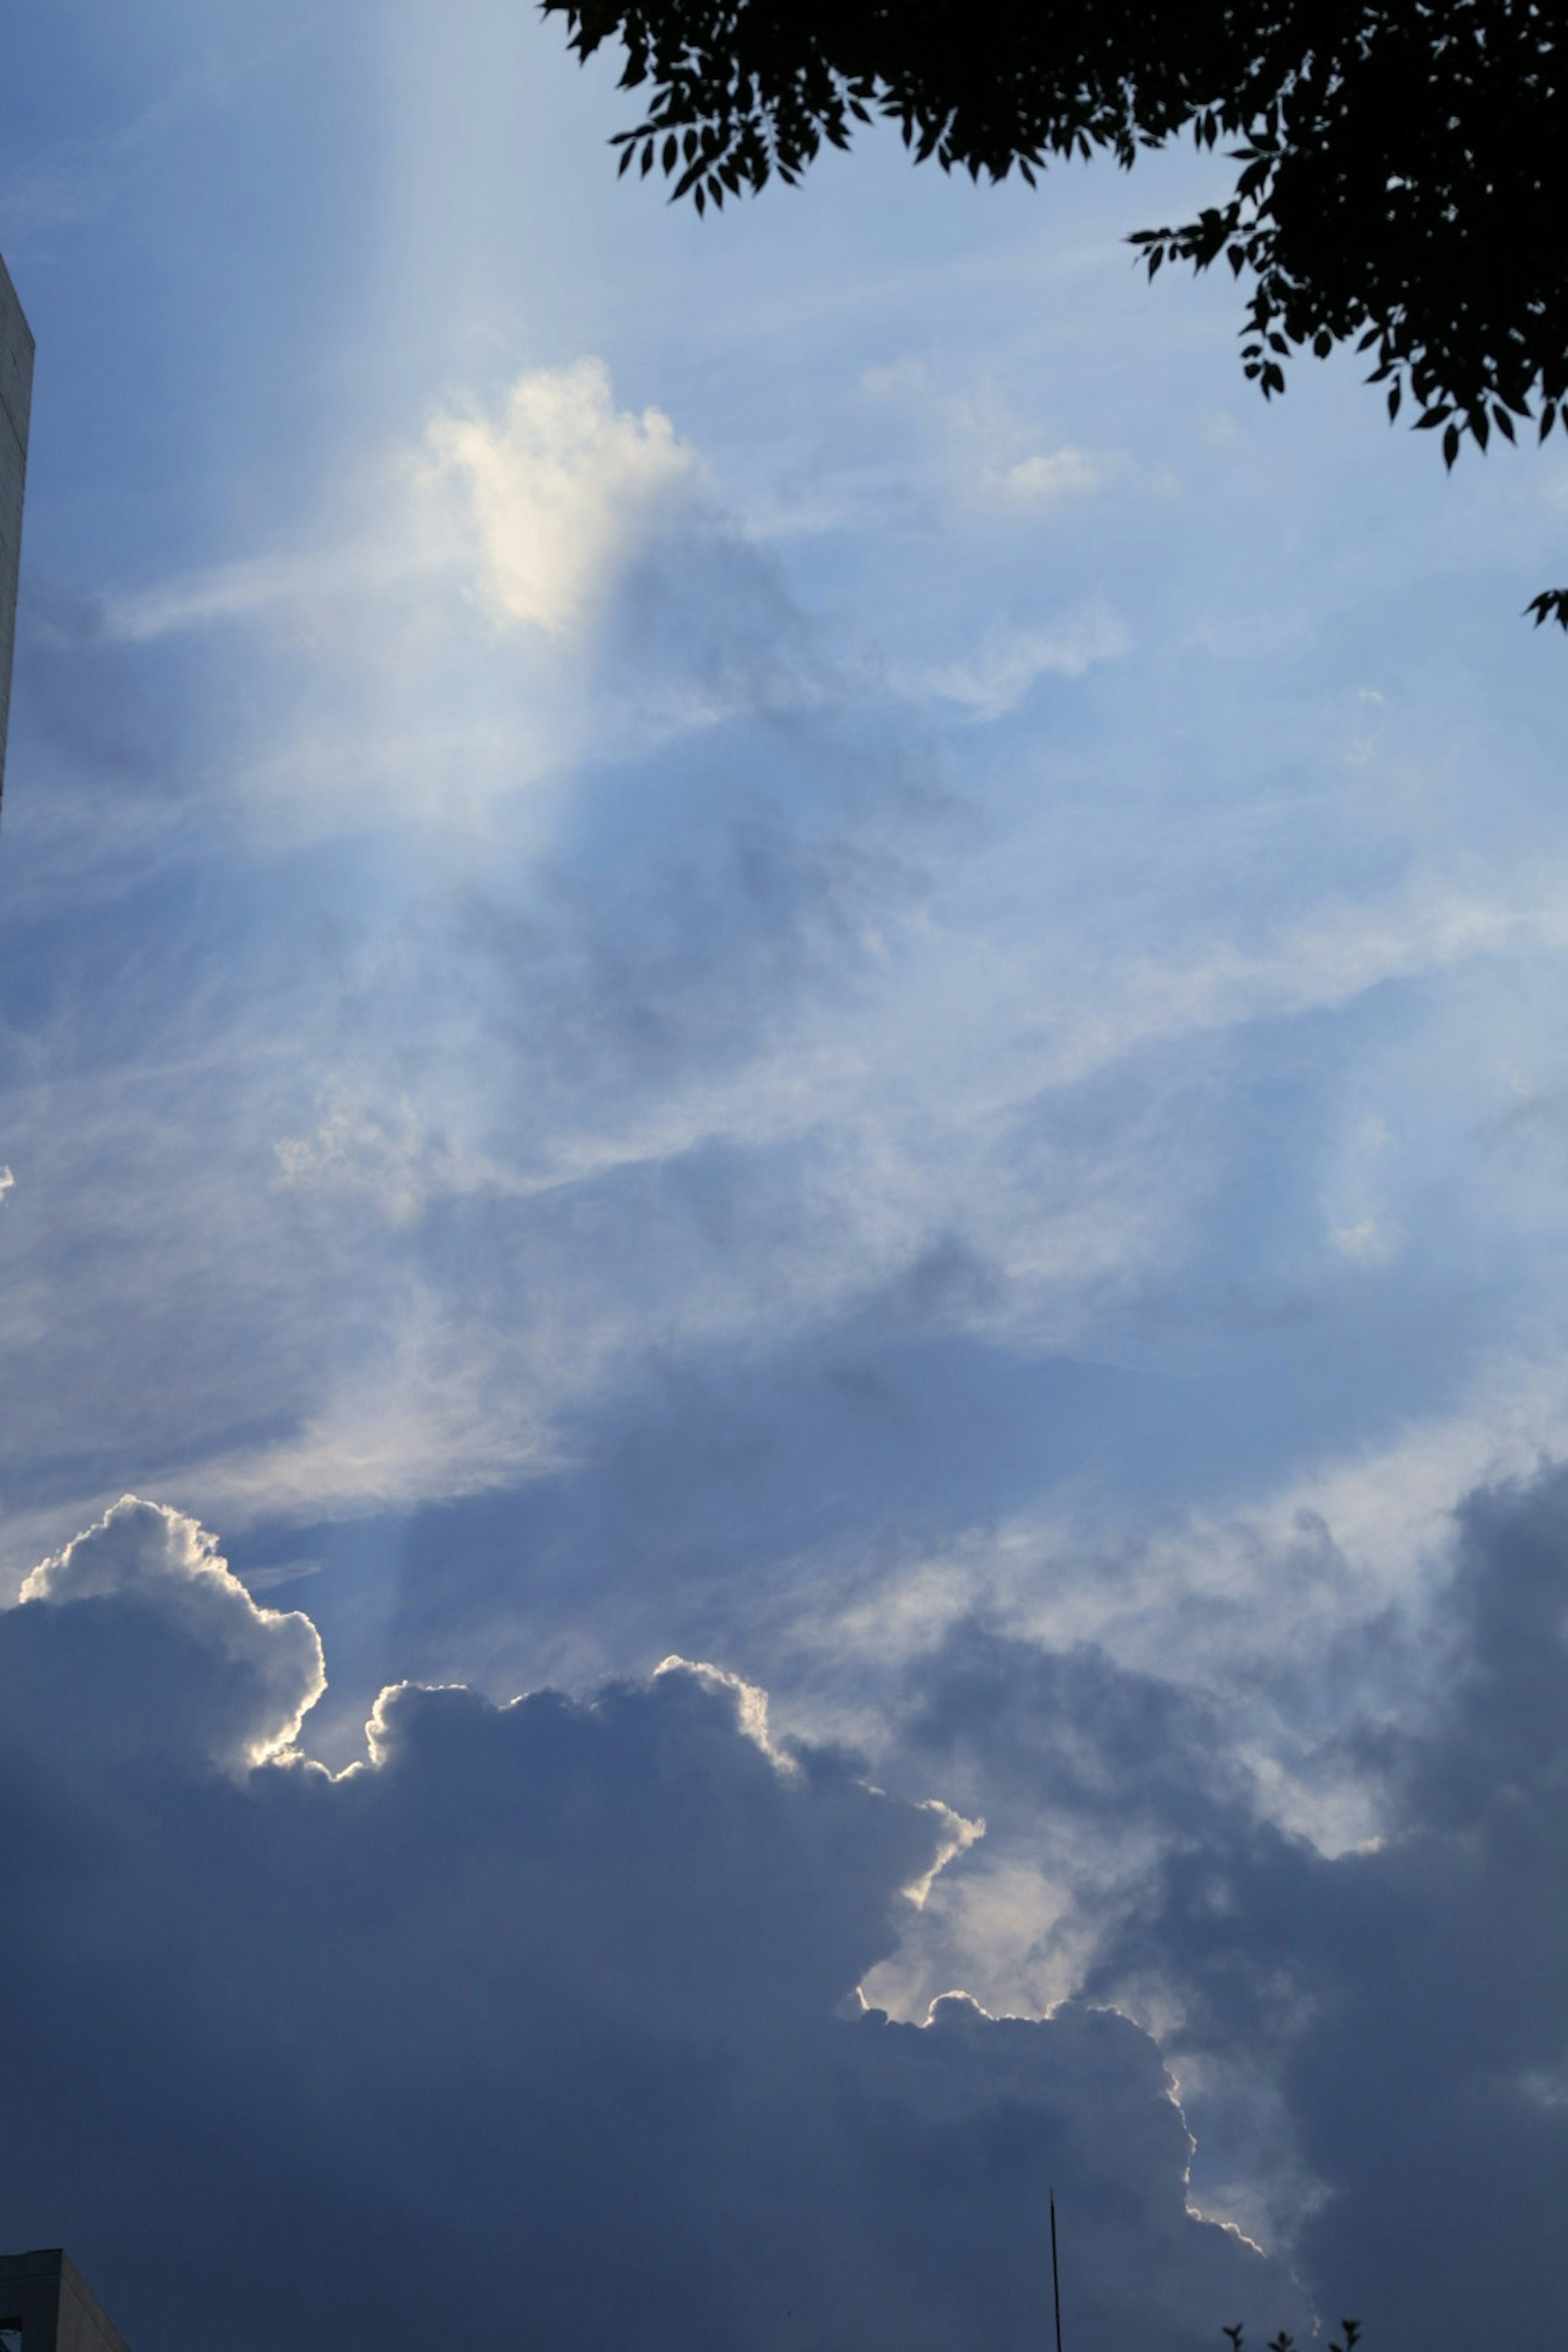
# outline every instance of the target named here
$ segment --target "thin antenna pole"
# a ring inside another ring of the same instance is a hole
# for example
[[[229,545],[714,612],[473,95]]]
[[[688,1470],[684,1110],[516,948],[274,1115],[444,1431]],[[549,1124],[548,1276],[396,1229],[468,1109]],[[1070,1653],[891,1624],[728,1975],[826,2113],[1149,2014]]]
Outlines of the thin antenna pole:
[[[1056,2216],[1054,2200],[1054,2189],[1049,2193],[1049,2203],[1053,2292],[1055,2314],[1056,2352],[1062,2352],[1062,2346]]]

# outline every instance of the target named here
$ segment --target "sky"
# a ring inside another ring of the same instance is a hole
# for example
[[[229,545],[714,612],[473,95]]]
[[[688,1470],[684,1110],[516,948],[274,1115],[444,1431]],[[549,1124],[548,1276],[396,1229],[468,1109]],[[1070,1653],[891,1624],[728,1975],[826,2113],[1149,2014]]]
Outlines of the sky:
[[[1372,2352],[1539,2337],[1568,2185],[1568,814],[1561,787],[1565,647],[1521,610],[1564,572],[1568,461],[1560,446],[1440,457],[1386,416],[1352,355],[1299,363],[1268,405],[1241,377],[1235,287],[1134,268],[1128,235],[1208,199],[1224,163],[1178,152],[988,189],[912,168],[890,131],[704,220],[614,168],[629,101],[518,0],[238,0],[54,6],[10,27],[0,89],[0,244],[38,342],[0,861],[0,2207],[15,2246],[64,2243],[139,2352],[511,2339],[780,2352],[1008,2351],[1047,2340],[1054,2189],[1068,2352],[1328,2339],[1352,2312]]]

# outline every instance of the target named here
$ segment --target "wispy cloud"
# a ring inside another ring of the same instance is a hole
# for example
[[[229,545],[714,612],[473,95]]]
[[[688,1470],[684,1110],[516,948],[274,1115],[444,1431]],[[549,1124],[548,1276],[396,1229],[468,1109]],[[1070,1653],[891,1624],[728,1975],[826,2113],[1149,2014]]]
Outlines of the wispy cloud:
[[[1001,470],[987,472],[986,484],[998,496],[1024,507],[1044,506],[1067,498],[1085,496],[1098,490],[1127,469],[1127,460],[1121,453],[1095,452],[1069,445],[1049,452],[1037,452]]]
[[[1095,663],[1117,659],[1131,650],[1130,633],[1102,597],[1055,625],[1041,629],[1010,629],[993,635],[971,658],[908,676],[907,689],[961,706],[980,720],[994,720],[1014,710],[1041,677],[1079,677]]]
[[[384,1114],[334,1088],[329,1088],[321,1119],[313,1131],[282,1138],[276,1144],[278,1190],[302,1194],[360,1200],[372,1206],[395,1228],[416,1223],[433,1200],[481,1192],[515,1190],[515,1181],[491,1163],[431,1133],[423,1116],[405,1096]]]
[[[12,168],[0,182],[0,238],[14,257],[49,232],[83,226],[111,207],[130,181],[154,162],[167,140],[183,126],[223,110],[244,81],[290,45],[276,41],[237,57],[214,50],[181,72],[132,118],[97,136],[53,142]]]
[[[586,621],[622,568],[703,481],[701,462],[659,410],[619,411],[604,362],[588,357],[563,368],[524,371],[494,409],[440,410],[429,420],[420,446],[389,454],[372,472],[365,519],[336,541],[226,563],[104,599],[101,627],[110,641],[142,644],[171,634],[265,618],[305,619],[319,627],[336,609],[400,599],[412,592],[468,594],[491,624],[561,635]]]
[[[407,547],[369,542],[237,561],[107,597],[101,606],[100,629],[110,643],[144,644],[173,635],[227,625],[274,619],[289,620],[396,589],[436,568]]]

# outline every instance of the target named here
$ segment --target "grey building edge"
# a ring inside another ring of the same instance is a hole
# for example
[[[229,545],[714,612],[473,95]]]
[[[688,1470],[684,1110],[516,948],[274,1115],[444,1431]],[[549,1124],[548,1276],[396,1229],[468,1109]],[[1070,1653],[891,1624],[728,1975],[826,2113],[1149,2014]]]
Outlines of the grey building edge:
[[[65,2252],[57,2247],[0,2256],[0,2328],[20,2332],[21,2352],[130,2352],[126,2345]]]
[[[4,786],[5,746],[15,638],[16,614],[35,344],[4,259],[0,257],[0,794]]]

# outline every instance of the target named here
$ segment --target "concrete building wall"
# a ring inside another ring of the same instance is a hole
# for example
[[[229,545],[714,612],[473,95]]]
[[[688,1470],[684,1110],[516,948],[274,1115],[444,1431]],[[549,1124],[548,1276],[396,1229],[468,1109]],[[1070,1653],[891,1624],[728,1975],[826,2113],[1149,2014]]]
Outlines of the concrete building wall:
[[[0,2257],[0,2329],[20,2332],[21,2352],[130,2352],[128,2347],[67,2255],[59,2249],[45,2249]]]
[[[0,793],[4,785],[5,758],[15,636],[16,610],[34,353],[34,341],[4,262],[0,258]]]

